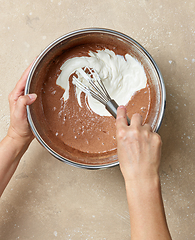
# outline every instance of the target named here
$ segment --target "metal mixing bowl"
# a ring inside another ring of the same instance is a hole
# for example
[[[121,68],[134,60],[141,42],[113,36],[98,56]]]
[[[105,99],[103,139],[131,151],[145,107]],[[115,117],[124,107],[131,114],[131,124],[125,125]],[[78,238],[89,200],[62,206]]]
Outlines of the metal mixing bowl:
[[[31,69],[26,83],[25,94],[33,93],[37,93],[38,97],[36,101],[31,106],[27,106],[27,113],[29,122],[33,132],[38,141],[54,156],[58,159],[71,165],[91,169],[100,169],[119,165],[116,152],[110,155],[104,154],[100,154],[95,156],[85,153],[79,153],[74,151],[69,147],[60,148],[60,143],[53,144],[52,138],[48,138],[48,131],[52,131],[46,128],[45,120],[41,117],[43,113],[40,102],[41,100],[40,92],[43,84],[41,77],[49,63],[57,56],[66,50],[82,44],[90,43],[91,42],[104,43],[105,39],[109,40],[111,44],[116,44],[126,49],[128,53],[138,60],[143,66],[147,76],[148,81],[154,86],[155,94],[153,101],[155,110],[150,113],[150,121],[153,131],[157,132],[161,124],[165,108],[166,96],[165,88],[162,76],[157,65],[149,53],[137,42],[133,39],[119,32],[107,29],[93,28],[89,29],[84,29],[75,31],[67,34],[59,38],[52,43],[38,56]],[[40,107],[37,107],[39,103]]]

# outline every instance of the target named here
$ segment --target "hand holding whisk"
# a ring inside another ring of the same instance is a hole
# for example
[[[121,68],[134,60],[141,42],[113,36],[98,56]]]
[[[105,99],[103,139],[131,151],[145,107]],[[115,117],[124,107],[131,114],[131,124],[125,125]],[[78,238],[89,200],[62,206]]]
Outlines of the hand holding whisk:
[[[117,114],[117,108],[119,107],[115,100],[110,97],[104,85],[97,72],[94,69],[87,67],[77,69],[76,72],[77,78],[74,74],[73,79],[73,83],[82,91],[87,94],[91,96],[95,99],[102,103],[105,107],[111,114],[113,116],[116,118]],[[80,74],[89,84],[89,86],[87,86],[81,82],[80,77],[79,79]],[[130,124],[130,120],[127,115],[127,120],[129,126]]]

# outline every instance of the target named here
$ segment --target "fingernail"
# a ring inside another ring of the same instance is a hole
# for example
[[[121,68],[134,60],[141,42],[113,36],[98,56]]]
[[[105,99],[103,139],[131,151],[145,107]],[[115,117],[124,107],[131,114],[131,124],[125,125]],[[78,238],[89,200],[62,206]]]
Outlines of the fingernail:
[[[125,108],[125,106],[121,105],[117,108]]]
[[[37,98],[37,94],[33,93],[32,94],[28,94],[28,95],[31,100],[35,100]]]

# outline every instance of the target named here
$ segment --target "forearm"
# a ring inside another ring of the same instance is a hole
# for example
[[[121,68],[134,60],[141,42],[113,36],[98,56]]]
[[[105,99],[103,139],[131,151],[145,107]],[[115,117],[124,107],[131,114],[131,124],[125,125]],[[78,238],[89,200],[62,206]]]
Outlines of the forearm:
[[[1,196],[4,190],[15,171],[22,156],[28,147],[30,143],[30,141],[27,141],[25,142],[14,139],[9,136],[6,136],[0,143],[0,196]]]
[[[162,199],[160,185],[159,177],[155,176],[154,178],[141,180],[137,179],[137,180],[126,183],[127,196],[129,208],[130,215],[131,229],[131,240],[172,240],[167,226]]]

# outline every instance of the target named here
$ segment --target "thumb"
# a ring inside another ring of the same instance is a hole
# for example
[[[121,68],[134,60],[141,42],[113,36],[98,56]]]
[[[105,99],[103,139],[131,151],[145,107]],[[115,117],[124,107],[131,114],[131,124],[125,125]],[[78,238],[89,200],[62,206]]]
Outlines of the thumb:
[[[127,109],[123,106],[119,106],[117,109],[117,114],[116,123],[116,127],[117,129],[121,127],[127,126],[126,110]]]
[[[27,100],[27,104],[25,105],[30,105],[36,100],[37,96],[35,93],[30,94],[26,95],[28,96],[29,100]]]
[[[22,119],[26,117],[26,106],[29,105],[30,105],[36,100],[37,96],[37,95],[33,93],[34,94],[29,94],[24,96],[20,96],[18,99],[16,103],[15,110],[15,116],[20,119]]]

